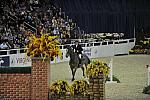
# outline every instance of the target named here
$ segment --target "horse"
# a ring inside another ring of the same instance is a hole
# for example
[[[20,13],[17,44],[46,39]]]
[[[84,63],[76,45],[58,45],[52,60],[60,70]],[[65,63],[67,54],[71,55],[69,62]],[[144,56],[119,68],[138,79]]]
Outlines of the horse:
[[[75,77],[74,79],[77,68],[81,68],[83,73],[84,78],[85,77],[84,68],[84,64],[86,69],[87,67],[87,65],[90,64],[90,59],[88,58],[89,57],[84,54],[82,54],[81,60],[81,64],[79,64],[79,61],[80,59],[77,53],[76,54],[71,46],[67,46],[66,53],[66,57],[67,59],[69,55],[70,59],[69,63],[72,73],[72,81],[76,80],[75,79]]]

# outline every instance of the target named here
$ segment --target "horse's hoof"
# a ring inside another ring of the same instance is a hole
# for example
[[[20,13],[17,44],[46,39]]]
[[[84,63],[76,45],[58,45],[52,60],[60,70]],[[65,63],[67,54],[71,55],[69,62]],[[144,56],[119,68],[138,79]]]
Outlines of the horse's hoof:
[[[73,82],[75,79],[72,79]]]

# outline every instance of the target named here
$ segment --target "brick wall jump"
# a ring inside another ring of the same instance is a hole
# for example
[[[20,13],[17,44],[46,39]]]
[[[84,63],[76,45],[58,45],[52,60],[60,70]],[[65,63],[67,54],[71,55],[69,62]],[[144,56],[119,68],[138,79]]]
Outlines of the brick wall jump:
[[[31,96],[30,93],[31,95],[31,74],[0,74],[0,100],[3,99],[1,100],[5,99],[4,100],[10,99],[15,100],[30,100]]]

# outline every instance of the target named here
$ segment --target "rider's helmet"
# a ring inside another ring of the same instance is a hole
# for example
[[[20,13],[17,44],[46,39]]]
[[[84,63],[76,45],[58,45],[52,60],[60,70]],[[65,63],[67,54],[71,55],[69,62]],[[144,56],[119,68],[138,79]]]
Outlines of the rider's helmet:
[[[79,41],[77,39],[75,42],[75,45],[78,45],[79,43]]]

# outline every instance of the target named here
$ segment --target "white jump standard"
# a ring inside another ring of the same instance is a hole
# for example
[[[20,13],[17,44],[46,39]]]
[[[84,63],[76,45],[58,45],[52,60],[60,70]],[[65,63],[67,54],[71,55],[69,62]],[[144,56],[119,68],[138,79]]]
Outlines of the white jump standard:
[[[117,83],[117,81],[113,81],[113,57],[112,57],[108,66],[110,67],[110,74],[108,76],[110,79],[110,81],[106,81],[106,83]]]

